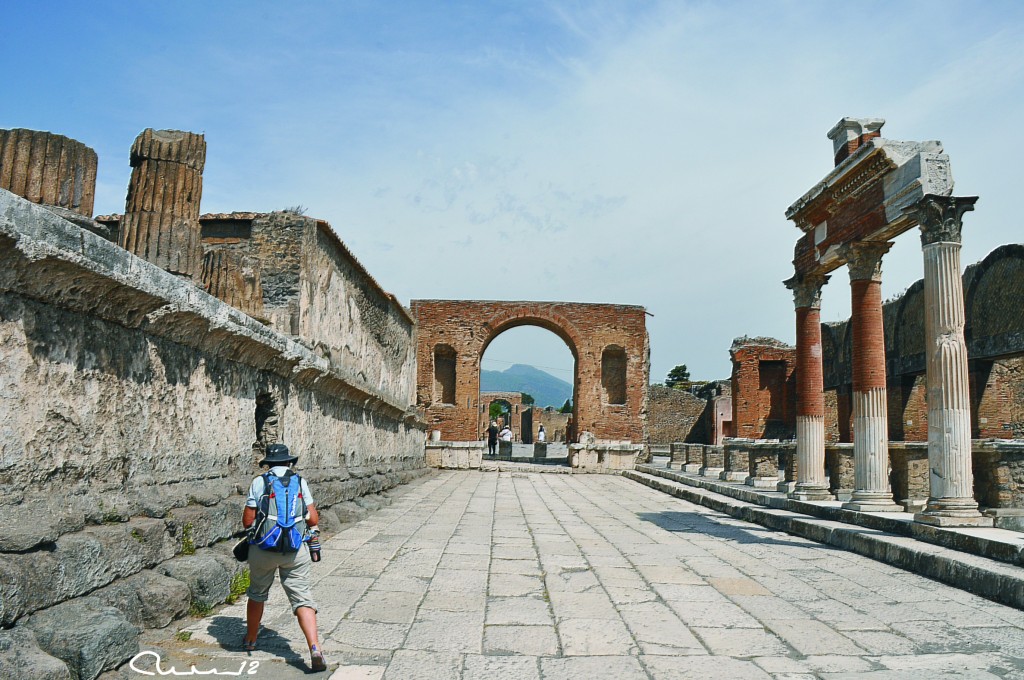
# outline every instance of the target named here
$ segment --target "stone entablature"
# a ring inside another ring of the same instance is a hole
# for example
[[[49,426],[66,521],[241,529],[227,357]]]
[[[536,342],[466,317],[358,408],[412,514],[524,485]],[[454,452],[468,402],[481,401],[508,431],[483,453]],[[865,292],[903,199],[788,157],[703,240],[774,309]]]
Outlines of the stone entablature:
[[[824,274],[846,264],[840,252],[842,244],[860,241],[884,242],[915,226],[917,222],[905,212],[928,194],[948,196],[954,189],[949,159],[938,141],[908,142],[861,136],[859,146],[819,183],[786,210],[786,217],[794,221],[804,234],[796,244],[794,263],[797,275]],[[829,133],[834,142],[840,135],[846,144],[847,129],[842,125],[844,121],[856,122],[861,119],[844,119]],[[884,120],[871,119],[872,132],[878,133]]]

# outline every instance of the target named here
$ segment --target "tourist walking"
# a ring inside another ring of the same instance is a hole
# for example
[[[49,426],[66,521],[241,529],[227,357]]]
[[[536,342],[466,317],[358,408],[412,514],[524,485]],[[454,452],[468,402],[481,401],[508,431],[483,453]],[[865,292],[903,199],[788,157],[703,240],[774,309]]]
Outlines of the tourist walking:
[[[544,443],[546,440],[546,434],[543,425],[540,425],[538,430],[537,439],[538,443]]]
[[[252,480],[242,518],[243,526],[249,530],[249,549],[250,582],[246,612],[247,631],[243,640],[244,650],[255,651],[265,603],[276,573],[280,575],[281,582],[310,650],[311,667],[314,672],[327,670],[326,662],[318,641],[316,617],[317,607],[312,597],[311,566],[314,558],[306,543],[314,540],[315,558],[319,560],[318,515],[308,483],[294,471],[293,467],[298,458],[283,444],[269,444],[259,467],[267,466],[270,470]]]

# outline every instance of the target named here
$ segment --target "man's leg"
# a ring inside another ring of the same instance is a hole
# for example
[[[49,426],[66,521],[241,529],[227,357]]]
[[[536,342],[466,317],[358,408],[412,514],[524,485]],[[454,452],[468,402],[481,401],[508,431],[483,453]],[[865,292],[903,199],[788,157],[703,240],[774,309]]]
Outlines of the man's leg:
[[[308,647],[312,648],[319,645],[316,620],[316,611],[310,607],[303,606],[296,609],[295,614],[298,620],[299,625],[307,640]]]
[[[247,602],[246,613],[247,631],[245,639],[246,643],[252,643],[256,640],[259,630],[260,624],[264,610],[265,603],[260,601],[249,599]]]

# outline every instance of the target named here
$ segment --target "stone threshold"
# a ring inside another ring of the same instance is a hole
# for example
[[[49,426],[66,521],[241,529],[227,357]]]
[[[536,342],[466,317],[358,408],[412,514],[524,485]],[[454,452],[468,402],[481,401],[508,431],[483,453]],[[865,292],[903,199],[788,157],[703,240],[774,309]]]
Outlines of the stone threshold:
[[[915,523],[911,513],[868,513],[843,510],[839,501],[810,502],[789,500],[783,493],[764,491],[649,465],[638,465],[635,470],[622,472],[625,477],[676,497],[746,521],[854,552],[953,586],[1008,606],[1024,609],[1024,550],[1024,534],[1003,529],[985,528],[942,528]]]

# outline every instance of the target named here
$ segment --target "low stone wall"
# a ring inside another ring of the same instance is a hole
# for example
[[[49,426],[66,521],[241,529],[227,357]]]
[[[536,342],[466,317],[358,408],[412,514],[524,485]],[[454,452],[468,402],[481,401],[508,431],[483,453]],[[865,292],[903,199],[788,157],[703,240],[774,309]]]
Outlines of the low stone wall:
[[[427,467],[445,469],[481,469],[483,456],[487,450],[486,442],[457,442],[431,441],[426,443],[425,460]]]
[[[617,473],[623,470],[632,470],[638,462],[642,462],[646,452],[644,446],[627,443],[589,443],[585,444],[569,444],[568,451],[569,466],[577,470],[583,472]]]
[[[349,369],[264,326],[197,288],[37,206],[0,189],[0,514],[0,626],[34,631],[39,646],[71,667],[75,653],[48,630],[62,620],[92,626],[88,613],[102,610],[113,636],[132,646],[131,627],[161,625],[181,614],[184,582],[189,590],[187,605],[207,606],[223,599],[235,565],[223,553],[227,539],[239,532],[243,496],[260,458],[257,431],[288,444],[299,457],[299,471],[309,480],[326,530],[388,501],[378,494],[423,474],[425,424],[403,401],[404,387],[386,393]],[[150,612],[130,604],[151,588],[163,594],[165,605]],[[72,669],[82,677],[95,677],[98,668]],[[116,605],[112,612],[96,606],[96,600]]]

